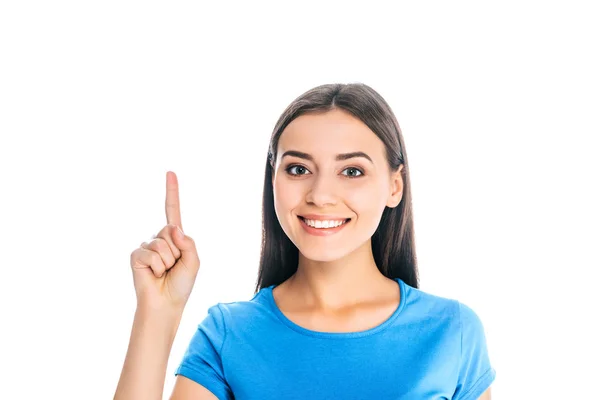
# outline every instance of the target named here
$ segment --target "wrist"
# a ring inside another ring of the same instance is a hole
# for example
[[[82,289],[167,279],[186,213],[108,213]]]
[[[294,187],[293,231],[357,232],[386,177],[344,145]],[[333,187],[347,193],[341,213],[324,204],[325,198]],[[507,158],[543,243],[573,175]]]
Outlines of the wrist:
[[[154,301],[149,301],[138,297],[136,310],[148,316],[152,315],[173,316],[181,316],[183,313],[186,304],[174,304],[166,302]]]
[[[165,307],[154,307],[147,305],[140,305],[139,303],[135,313],[135,320],[139,322],[140,325],[148,328],[152,331],[157,333],[161,331],[168,335],[170,340],[174,340],[178,328],[183,314],[183,308]]]

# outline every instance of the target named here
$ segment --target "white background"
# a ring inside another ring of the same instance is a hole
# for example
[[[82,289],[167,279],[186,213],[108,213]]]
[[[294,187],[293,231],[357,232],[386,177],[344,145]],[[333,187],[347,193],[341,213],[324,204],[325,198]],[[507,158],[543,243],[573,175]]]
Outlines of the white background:
[[[251,298],[258,266],[263,169],[271,130],[283,109],[297,96],[316,85],[334,82],[364,82],[380,92],[393,108],[403,130],[413,185],[417,248],[423,290],[460,300],[475,309],[485,325],[491,360],[498,374],[493,386],[493,399],[589,399],[597,395],[598,361],[598,319],[599,217],[598,114],[600,109],[599,16],[591,1],[416,2],[319,2],[259,3],[90,1],[5,1],[0,4],[0,84],[1,262],[0,398],[108,399],[113,397],[127,348],[136,303],[128,255],[164,226],[165,171],[178,173],[184,229],[198,244],[202,266],[172,349],[165,384],[165,399],[172,391],[175,370],[194,331],[211,304]]]

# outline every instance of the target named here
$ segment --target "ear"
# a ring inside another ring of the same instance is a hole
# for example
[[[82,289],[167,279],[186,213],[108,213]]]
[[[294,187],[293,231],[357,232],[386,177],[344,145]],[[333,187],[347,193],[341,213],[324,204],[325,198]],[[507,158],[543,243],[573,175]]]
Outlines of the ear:
[[[388,198],[386,205],[391,208],[394,208],[399,205],[402,199],[403,195],[404,181],[402,177],[402,171],[405,165],[401,164],[398,170],[393,173],[390,178],[390,182],[391,192]]]

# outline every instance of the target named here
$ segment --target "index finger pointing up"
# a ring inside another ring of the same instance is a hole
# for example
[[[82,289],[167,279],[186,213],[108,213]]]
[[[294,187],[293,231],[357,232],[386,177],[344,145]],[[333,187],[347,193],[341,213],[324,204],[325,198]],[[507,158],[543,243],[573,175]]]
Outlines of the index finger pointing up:
[[[181,219],[180,206],[178,184],[177,176],[174,172],[168,171],[166,179],[166,197],[165,208],[167,220],[167,224],[172,224],[177,226],[183,229]]]

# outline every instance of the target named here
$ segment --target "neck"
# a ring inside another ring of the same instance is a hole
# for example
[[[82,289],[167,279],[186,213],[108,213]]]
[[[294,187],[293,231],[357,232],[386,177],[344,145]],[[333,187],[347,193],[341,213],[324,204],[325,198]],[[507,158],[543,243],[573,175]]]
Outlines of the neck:
[[[300,252],[299,257],[299,264],[296,273],[290,278],[289,288],[302,298],[306,305],[325,311],[337,310],[367,301],[382,292],[382,288],[389,284],[390,280],[381,273],[378,269],[373,256],[370,240],[346,257],[332,261],[316,261],[305,258]]]

